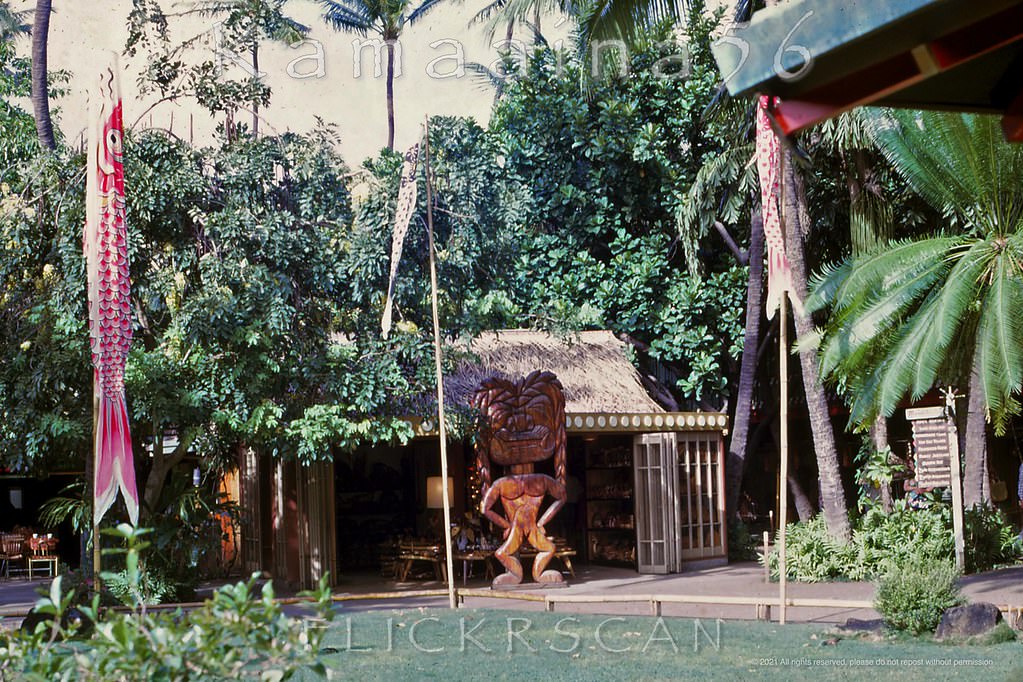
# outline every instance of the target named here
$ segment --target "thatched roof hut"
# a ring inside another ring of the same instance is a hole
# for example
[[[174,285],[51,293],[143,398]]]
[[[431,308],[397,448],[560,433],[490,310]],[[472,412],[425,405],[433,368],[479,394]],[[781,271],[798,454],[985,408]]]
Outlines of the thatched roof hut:
[[[536,370],[553,372],[562,383],[566,400],[567,427],[570,433],[607,432],[629,433],[678,431],[727,430],[727,416],[723,414],[669,411],[652,398],[648,388],[671,399],[666,389],[651,378],[644,379],[630,361],[627,354],[628,345],[609,331],[580,331],[565,338],[534,330],[498,330],[484,333],[472,341],[467,352],[455,370],[444,376],[445,404],[450,425],[459,422],[459,415],[470,417],[469,405],[474,394],[485,379],[495,377],[513,380],[521,378]],[[436,414],[436,397],[431,394],[422,394],[408,406],[408,419],[417,435],[435,435],[436,423],[429,415]]]
[[[452,375],[444,378],[446,404],[467,405],[485,378],[496,377],[514,379],[523,377],[536,370],[553,372],[563,384],[567,413],[649,413],[664,412],[664,408],[650,397],[640,381],[640,375],[627,357],[625,344],[608,331],[583,331],[562,339],[544,332],[528,330],[502,330],[484,333],[469,346],[474,359],[463,361]]]

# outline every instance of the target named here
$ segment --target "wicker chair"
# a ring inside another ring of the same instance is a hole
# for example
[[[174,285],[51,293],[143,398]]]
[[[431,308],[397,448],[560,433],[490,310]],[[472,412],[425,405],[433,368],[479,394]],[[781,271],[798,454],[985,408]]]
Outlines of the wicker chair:
[[[9,579],[10,573],[11,562],[24,558],[24,546],[25,538],[21,535],[10,534],[0,535],[0,574]]]

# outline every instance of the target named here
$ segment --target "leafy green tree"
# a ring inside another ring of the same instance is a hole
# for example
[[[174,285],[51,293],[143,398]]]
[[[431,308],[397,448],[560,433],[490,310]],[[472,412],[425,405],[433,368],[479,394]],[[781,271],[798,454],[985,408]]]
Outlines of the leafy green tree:
[[[540,45],[519,75],[508,82],[492,116],[491,129],[501,139],[503,169],[531,192],[522,244],[507,290],[536,326],[557,330],[599,327],[631,335],[647,352],[679,374],[678,394],[689,403],[718,409],[730,394],[725,378],[733,374],[742,336],[741,303],[745,266],[709,248],[684,244],[678,239],[677,214],[702,163],[721,153],[725,136],[715,123],[705,124],[700,115],[713,95],[716,74],[707,47],[715,18],[698,16],[691,22],[687,53],[664,26],[637,43],[629,56],[629,77],[595,80],[586,99],[579,94],[580,70],[590,67],[571,54]],[[687,252],[698,258],[706,274],[688,268]]]
[[[283,8],[288,0],[200,0],[184,12],[167,14],[160,0],[132,0],[132,8],[128,16],[128,35],[124,52],[131,58],[142,51],[146,68],[137,79],[141,95],[155,93],[160,96],[136,120],[161,103],[192,97],[212,115],[221,113],[225,115],[225,135],[232,139],[236,136],[235,114],[241,110],[250,110],[253,116],[252,135],[258,134],[260,108],[269,105],[271,90],[259,75],[259,46],[265,39],[289,44],[301,39],[308,29],[286,15]],[[175,18],[192,14],[220,18],[216,25],[178,42],[171,42],[172,23]],[[229,61],[235,62],[237,68],[226,68]],[[240,56],[247,53],[251,61],[247,63]]]
[[[339,245],[347,241],[352,215],[345,182],[346,168],[332,149],[336,140],[327,128],[312,135],[237,141],[201,152],[156,131],[127,139],[125,159],[128,191],[129,248],[137,325],[126,377],[137,459],[148,511],[160,509],[163,484],[189,449],[199,452],[210,469],[229,459],[241,442],[281,457],[330,458],[332,448],[353,448],[358,442],[407,437],[409,429],[384,408],[409,385],[397,357],[372,344],[344,336],[348,307]],[[4,156],[22,155],[7,173],[2,222],[3,342],[0,348],[3,466],[20,471],[37,471],[90,457],[90,379],[80,240],[84,191],[80,157],[61,150],[51,159],[33,157],[26,118],[22,113],[5,119]],[[172,452],[162,452],[163,432],[174,428],[180,445]]]
[[[81,258],[81,222],[70,222],[83,214],[74,207],[85,187],[66,150],[40,155],[34,118],[13,102],[28,96],[30,62],[16,57],[11,43],[0,43],[0,189],[0,325],[0,439],[4,467],[19,471],[38,471],[84,461],[91,408],[87,397],[91,382],[86,336],[75,338],[84,327],[75,317],[84,311],[81,287],[73,291],[63,285],[66,267],[77,277],[85,278]],[[65,218],[59,226],[53,218],[58,209]]]
[[[251,59],[251,68],[255,72],[254,79],[259,80],[259,47],[262,40],[266,39],[287,44],[292,44],[301,40],[309,29],[284,14],[284,6],[288,0],[201,0],[197,5],[197,11],[204,16],[220,18],[221,42],[217,49],[235,51],[239,49],[248,51]],[[260,98],[252,100],[252,134],[258,136]]]
[[[901,241],[881,250],[849,259],[823,274],[809,303],[833,308],[819,348],[822,372],[850,388],[852,420],[866,424],[878,414],[890,415],[905,395],[917,399],[937,384],[969,386],[970,406],[967,416],[965,498],[968,507],[985,501],[986,464],[984,418],[989,415],[997,432],[1003,431],[1009,417],[1019,410],[1018,396],[1023,378],[1023,325],[1017,312],[1023,301],[1023,191],[1023,151],[1003,142],[997,122],[988,117],[937,113],[895,112],[878,121],[878,146],[907,182],[946,216],[946,225],[930,238]]]
[[[521,246],[525,215],[530,195],[498,165],[499,138],[469,119],[436,116],[430,120],[430,150],[441,323],[452,337],[471,336],[482,330],[511,326],[521,311],[513,304],[507,280]],[[362,185],[368,189],[356,206],[351,239],[346,246],[343,263],[348,284],[348,299],[351,303],[349,333],[363,337],[379,336],[381,310],[388,281],[391,237],[402,159],[400,155],[384,149],[379,156],[364,163]],[[417,194],[418,202],[404,246],[395,287],[395,314],[398,329],[428,342],[432,340],[429,277],[424,277],[429,259],[426,230],[426,191],[422,185]],[[425,169],[421,163],[417,182],[425,184]]]
[[[371,33],[378,35],[385,44],[387,55],[386,78],[386,97],[388,126],[387,149],[394,150],[394,99],[393,84],[395,72],[395,47],[405,27],[414,23],[439,4],[443,0],[424,0],[416,6],[411,0],[318,0],[324,11],[324,20],[336,30],[365,36]]]

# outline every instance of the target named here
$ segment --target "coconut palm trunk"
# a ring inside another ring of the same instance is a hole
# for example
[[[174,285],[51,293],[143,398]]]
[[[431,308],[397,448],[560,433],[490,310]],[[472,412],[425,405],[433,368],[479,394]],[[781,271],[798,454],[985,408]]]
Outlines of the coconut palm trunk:
[[[758,211],[752,216],[750,243],[748,256],[749,272],[747,293],[745,331],[732,433],[728,451],[726,466],[727,478],[726,507],[729,519],[733,518],[737,510],[746,465],[753,394],[758,364],[758,350],[760,339],[760,320],[762,315],[764,288],[764,233],[762,219]]]
[[[986,420],[983,388],[977,360],[974,364],[969,383],[968,394],[968,401],[963,458],[965,462],[965,470],[963,480],[963,502],[966,509],[987,503],[990,499],[987,454]]]
[[[38,138],[41,146],[48,150],[53,150],[56,146],[49,106],[47,56],[49,22],[51,11],[51,0],[37,0],[35,10],[32,30],[31,65],[31,98]]]
[[[811,425],[820,483],[821,506],[829,533],[837,541],[846,542],[851,538],[851,533],[834,432],[830,418],[826,394],[820,378],[816,352],[804,342],[815,333],[813,321],[805,312],[793,309],[793,315],[800,349],[799,356],[807,407]],[[806,301],[808,296],[807,273],[803,240],[803,226],[808,226],[808,213],[805,193],[799,176],[792,165],[791,154],[786,151],[784,155],[784,181],[783,214],[786,224],[786,250],[792,274],[792,282],[795,293],[800,300]]]
[[[395,118],[394,113],[394,72],[395,42],[392,38],[386,41],[387,53],[386,98],[388,129],[387,147],[390,151],[394,149]]]

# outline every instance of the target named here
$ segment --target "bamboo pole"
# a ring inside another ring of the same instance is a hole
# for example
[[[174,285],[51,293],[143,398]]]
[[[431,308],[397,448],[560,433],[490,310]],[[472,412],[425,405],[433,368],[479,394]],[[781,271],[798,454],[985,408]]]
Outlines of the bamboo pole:
[[[443,384],[442,355],[437,292],[438,290],[434,238],[432,203],[432,185],[430,171],[429,120],[427,115],[425,125],[425,173],[427,200],[427,218],[432,310],[435,343],[434,347],[437,393],[443,509],[444,522],[442,531],[445,543],[447,586],[450,608],[457,609],[457,599],[454,585],[453,562],[453,553],[450,527],[451,529],[450,497],[447,483],[448,477],[447,450]]]
[[[778,535],[779,555],[779,623],[785,624],[787,615],[787,544],[788,478],[789,442],[788,425],[788,293],[787,289],[781,292],[779,307],[779,344],[780,422],[779,435],[780,443],[779,492],[779,531]],[[778,163],[778,173],[780,178],[778,204],[782,241],[787,245],[787,216],[785,210],[785,162],[787,151],[779,148]]]
[[[92,480],[87,483],[87,490],[91,491],[92,497],[92,535],[93,553],[92,557],[93,567],[93,580],[94,590],[98,593],[100,589],[101,553],[99,527],[95,514],[96,508],[96,483],[99,456],[98,441],[100,390],[98,380],[98,373],[94,373],[93,418],[93,429]]]
[[[781,297],[779,309],[780,315],[779,340],[780,406],[780,464],[778,545],[779,549],[779,622],[784,624],[786,620],[787,575],[786,556],[788,489],[787,483],[788,477],[788,376],[787,291]]]

